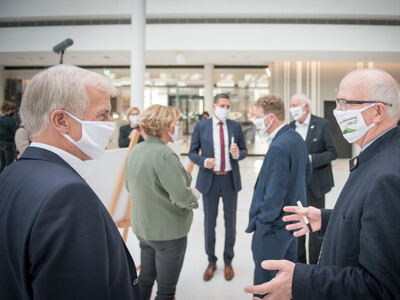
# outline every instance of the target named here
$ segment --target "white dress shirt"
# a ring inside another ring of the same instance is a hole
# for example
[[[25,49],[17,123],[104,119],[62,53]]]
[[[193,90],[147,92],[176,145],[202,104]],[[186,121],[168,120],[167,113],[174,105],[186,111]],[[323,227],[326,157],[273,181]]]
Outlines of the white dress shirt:
[[[214,150],[215,166],[212,171],[221,171],[221,155],[220,134],[220,126],[218,123],[222,121],[218,120],[214,115],[212,118],[213,138]],[[225,170],[223,171],[231,171],[232,169],[229,156],[229,142],[228,131],[226,121],[224,121],[222,125],[223,131],[224,131],[225,157]],[[204,166],[206,166],[206,160],[205,159]]]
[[[297,120],[295,124],[296,124],[296,129],[294,130],[300,134],[304,141],[306,140],[307,135],[310,122],[311,117],[311,113],[308,113],[308,115],[304,122],[302,123],[301,123]]]
[[[33,147],[41,148],[52,152],[56,154],[62,158],[65,161],[84,179],[86,178],[91,169],[88,164],[87,164],[83,161],[75,156],[59,148],[46,144],[34,142],[32,142],[30,146]]]
[[[268,144],[271,144],[272,140],[274,139],[276,135],[279,131],[281,129],[287,124],[285,123],[283,123],[283,124],[276,128],[271,134],[267,136],[266,140]]]

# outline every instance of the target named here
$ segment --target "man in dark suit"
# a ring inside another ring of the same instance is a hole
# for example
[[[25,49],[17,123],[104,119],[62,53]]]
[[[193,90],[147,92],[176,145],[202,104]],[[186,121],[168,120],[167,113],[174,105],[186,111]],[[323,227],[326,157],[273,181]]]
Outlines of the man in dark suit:
[[[235,274],[231,265],[234,254],[233,248],[235,243],[236,225],[237,194],[241,189],[241,182],[238,161],[244,159],[247,155],[247,151],[240,123],[227,119],[230,106],[230,97],[226,94],[220,94],[215,97],[213,105],[213,110],[214,114],[212,118],[200,121],[195,127],[192,135],[189,156],[190,160],[199,166],[199,171],[197,179],[196,187],[203,195],[203,200],[205,219],[205,246],[209,263],[203,277],[207,281],[212,278],[216,267],[217,258],[215,254],[215,231],[218,209],[219,197],[223,198],[225,224],[225,246],[224,250],[225,274],[225,280],[231,280]],[[198,154],[201,149],[201,155]]]
[[[269,293],[269,299],[400,299],[400,287],[398,281],[400,277],[400,258],[398,254],[400,242],[400,231],[397,225],[400,213],[400,129],[396,124],[400,116],[400,92],[398,84],[388,73],[377,69],[361,69],[349,73],[341,82],[337,97],[338,104],[334,113],[345,139],[350,143],[355,143],[361,147],[361,153],[350,161],[350,175],[332,211],[310,207],[299,209],[293,206],[284,208],[285,211],[295,213],[284,217],[284,221],[297,222],[287,226],[287,230],[296,230],[294,236],[304,235],[308,230],[302,217],[307,216],[313,231],[318,231],[324,238],[319,265],[294,264],[288,261],[263,261],[263,268],[279,270],[277,277],[269,282],[258,286],[245,287],[245,292]]]
[[[106,146],[115,126],[110,117],[110,97],[115,91],[113,85],[101,75],[71,66],[59,65],[41,72],[32,79],[24,93],[20,112],[25,128],[31,133],[32,143],[25,151],[19,161],[10,165],[0,176],[0,299],[139,299],[135,265],[111,217],[97,196],[84,179],[88,171],[85,161],[93,158],[98,159],[104,154]]]
[[[313,167],[312,176],[306,187],[307,205],[319,208],[325,208],[325,194],[330,191],[334,184],[331,165],[331,161],[335,160],[337,156],[337,152],[332,130],[328,120],[312,115],[310,111],[310,101],[305,94],[294,94],[290,100],[290,110],[291,114],[294,119],[289,125],[299,133],[305,141],[310,160]],[[317,233],[310,233],[309,238],[309,264],[317,264],[322,242]],[[298,238],[298,262],[306,263],[306,257],[305,236]]]
[[[295,205],[297,200],[306,204],[306,194],[305,185],[307,177],[311,171],[311,166],[308,162],[306,146],[300,135],[285,124],[285,114],[284,103],[279,95],[267,95],[258,99],[255,104],[255,118],[254,122],[260,134],[267,134],[267,141],[270,145],[259,174],[255,187],[249,215],[249,222],[246,232],[254,232],[252,242],[253,259],[255,263],[254,284],[259,284],[273,278],[276,272],[261,269],[261,261],[268,259],[287,259],[293,261],[297,261],[297,240],[285,228],[282,219],[284,213],[282,209],[284,205]]]

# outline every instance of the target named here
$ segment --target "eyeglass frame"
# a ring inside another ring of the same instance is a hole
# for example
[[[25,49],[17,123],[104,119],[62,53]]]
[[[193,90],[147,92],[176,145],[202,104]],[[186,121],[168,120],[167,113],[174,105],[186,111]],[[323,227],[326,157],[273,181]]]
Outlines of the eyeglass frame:
[[[352,100],[342,99],[336,98],[336,102],[338,106],[339,104],[343,111],[347,111],[347,105],[350,104],[357,104],[374,103],[380,103],[388,106],[392,106],[392,104],[381,101],[371,100],[357,101],[359,100]],[[342,106],[340,102],[340,101],[344,101],[345,103],[345,107]]]

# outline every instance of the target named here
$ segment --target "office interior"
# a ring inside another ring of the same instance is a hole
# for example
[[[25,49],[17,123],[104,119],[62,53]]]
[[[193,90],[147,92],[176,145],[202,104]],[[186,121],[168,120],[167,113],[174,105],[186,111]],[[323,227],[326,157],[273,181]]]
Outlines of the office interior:
[[[400,2],[396,0],[317,1],[207,0],[200,1],[192,0],[109,0],[69,1],[39,0],[35,1],[17,0],[10,1],[0,0],[0,103],[6,100],[20,105],[24,90],[32,76],[45,68],[60,63],[60,55],[52,51],[54,45],[68,38],[73,39],[73,45],[67,48],[63,56],[63,63],[77,65],[110,77],[118,92],[112,100],[112,116],[119,126],[126,124],[126,110],[131,106],[145,108],[152,104],[174,105],[180,108],[182,115],[180,122],[179,139],[184,139],[182,161],[186,163],[190,142],[190,135],[203,112],[208,111],[212,116],[212,99],[218,93],[228,93],[231,97],[231,111],[229,118],[241,122],[250,157],[241,164],[245,189],[239,195],[239,219],[238,231],[243,229],[251,199],[252,189],[267,146],[265,139],[257,135],[253,124],[253,105],[259,96],[270,93],[281,94],[287,108],[292,94],[305,92],[311,100],[312,113],[328,119],[332,125],[338,149],[338,158],[334,163],[336,187],[326,199],[332,207],[347,176],[347,159],[359,153],[358,147],[349,145],[343,138],[332,114],[340,81],[350,71],[362,68],[379,68],[389,72],[399,83],[400,79]],[[196,213],[181,281],[178,285],[177,299],[186,299],[191,292],[204,293],[208,287],[202,280],[201,275],[206,264],[206,257],[203,250],[201,206]],[[250,299],[240,289],[252,280],[252,264],[250,248],[250,236],[239,232],[237,248],[239,275],[230,283],[217,279],[210,283],[215,290],[210,298]],[[133,97],[132,80],[136,67],[133,55],[137,49],[143,49],[144,80],[143,97]],[[132,33],[139,22],[145,22],[143,42],[138,45]],[[108,149],[118,148],[118,129],[109,143]],[[137,251],[134,237],[131,232],[127,241],[131,251]],[[219,218],[217,230],[222,234],[223,222]],[[144,13],[138,13],[136,7],[144,7]],[[286,121],[292,121],[287,109]],[[135,260],[139,259],[138,253],[133,253]]]

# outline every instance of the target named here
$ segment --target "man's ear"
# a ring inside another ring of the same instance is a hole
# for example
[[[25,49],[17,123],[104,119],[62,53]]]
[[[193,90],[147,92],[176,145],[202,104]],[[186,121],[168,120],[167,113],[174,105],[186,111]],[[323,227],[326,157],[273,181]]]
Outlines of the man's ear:
[[[379,123],[384,120],[387,114],[387,109],[386,105],[385,105],[381,103],[376,103],[375,106],[375,114],[373,118],[373,123]]]
[[[50,123],[55,129],[61,133],[68,133],[70,129],[70,119],[69,119],[67,114],[62,110],[56,110],[52,112],[50,116]]]

